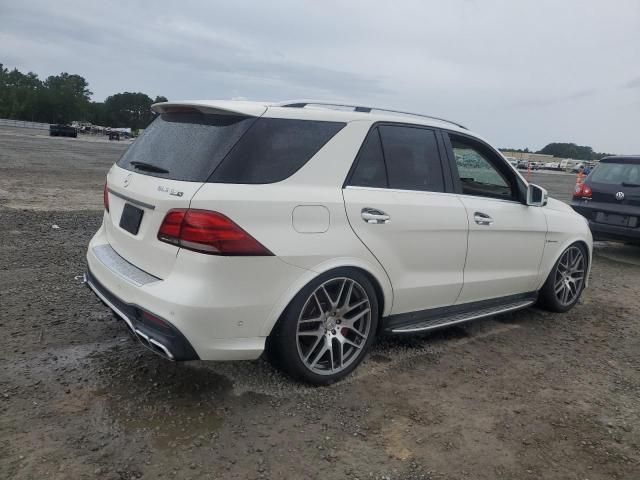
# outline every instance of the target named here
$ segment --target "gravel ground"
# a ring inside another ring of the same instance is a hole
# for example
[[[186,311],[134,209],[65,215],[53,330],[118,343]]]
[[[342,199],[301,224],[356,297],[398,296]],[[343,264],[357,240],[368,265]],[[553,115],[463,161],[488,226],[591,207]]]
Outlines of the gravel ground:
[[[263,361],[226,363],[169,363],[140,347],[129,337],[124,326],[80,283],[86,245],[101,220],[101,191],[105,172],[127,145],[94,140],[51,138],[5,129],[0,131],[0,353],[0,478],[37,479],[97,478],[102,479],[158,478],[443,479],[640,479],[640,303],[640,248],[614,244],[597,244],[590,287],[577,307],[564,316],[530,309],[415,338],[379,340],[365,362],[350,379],[328,388],[311,388],[294,383]],[[573,175],[533,173],[532,179],[565,200],[571,192]]]

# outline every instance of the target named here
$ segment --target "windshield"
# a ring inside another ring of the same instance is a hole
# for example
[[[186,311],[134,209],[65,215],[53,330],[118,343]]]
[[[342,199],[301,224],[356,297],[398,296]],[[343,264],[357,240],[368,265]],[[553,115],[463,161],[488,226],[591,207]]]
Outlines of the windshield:
[[[162,113],[127,150],[117,163],[120,167],[143,174],[176,180],[204,182],[211,174],[235,144],[256,119],[252,117],[202,114],[198,112]]]
[[[591,174],[589,178],[590,181],[596,183],[621,185],[624,181],[624,183],[640,185],[640,164],[622,163],[600,163]]]

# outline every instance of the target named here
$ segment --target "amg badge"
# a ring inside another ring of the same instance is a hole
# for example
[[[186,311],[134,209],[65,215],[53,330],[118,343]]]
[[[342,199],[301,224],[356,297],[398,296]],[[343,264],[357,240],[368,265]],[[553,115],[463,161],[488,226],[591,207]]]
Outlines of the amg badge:
[[[184,192],[175,190],[171,188],[164,186],[158,186],[158,191],[168,193],[173,196],[182,197],[184,194]]]

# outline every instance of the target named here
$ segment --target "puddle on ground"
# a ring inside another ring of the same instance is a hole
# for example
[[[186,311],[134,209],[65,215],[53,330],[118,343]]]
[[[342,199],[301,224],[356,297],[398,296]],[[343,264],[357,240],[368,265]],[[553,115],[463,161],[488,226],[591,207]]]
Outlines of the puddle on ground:
[[[128,435],[139,435],[147,438],[155,448],[165,449],[200,441],[211,436],[222,426],[223,418],[220,408],[223,400],[232,391],[232,383],[225,377],[186,363],[171,363],[146,352],[133,356],[128,355],[118,358],[107,356],[97,372],[105,382],[96,390],[96,398],[104,402],[105,415],[112,420]]]
[[[202,402],[195,405],[188,401],[173,401],[169,409],[161,408],[147,403],[147,399],[141,399],[141,405],[124,405],[119,401],[107,395],[106,400],[107,414],[114,419],[127,435],[141,435],[147,437],[154,447],[160,449],[167,449],[182,445],[189,445],[204,437],[208,438],[222,426],[223,421],[222,416],[215,413],[215,407],[206,402]]]

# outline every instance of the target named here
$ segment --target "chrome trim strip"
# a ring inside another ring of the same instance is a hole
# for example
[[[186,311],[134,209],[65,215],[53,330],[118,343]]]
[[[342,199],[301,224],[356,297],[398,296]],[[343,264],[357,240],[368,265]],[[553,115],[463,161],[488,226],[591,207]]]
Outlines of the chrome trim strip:
[[[108,187],[107,189],[109,193],[113,194],[113,195],[122,199],[128,202],[139,206],[147,209],[154,210],[156,206],[137,200],[120,193],[115,191]]]
[[[120,317],[124,320],[132,332],[135,332],[133,325],[129,318],[102,294],[100,292],[85,275],[85,281],[86,283],[96,295]]]
[[[507,307],[499,308],[495,310],[487,311],[467,317],[464,317],[460,319],[419,328],[408,328],[404,329],[400,328],[391,330],[392,333],[409,333],[426,331],[434,329],[457,324],[478,319],[525,308],[535,303],[535,300],[529,300]]]
[[[137,329],[135,329],[135,333],[147,342],[149,342],[149,337],[143,332]]]
[[[104,266],[117,275],[135,286],[140,287],[156,281],[161,281],[161,279],[150,274],[132,264],[118,254],[109,243],[93,246],[92,251],[95,256]]]
[[[155,353],[159,355],[159,353],[152,348],[152,345],[157,347],[165,354],[167,358],[173,361],[175,360],[173,354],[169,351],[167,347],[162,344],[158,341],[150,337],[143,332],[135,328],[129,318],[102,294],[97,289],[86,276],[86,274],[83,275],[85,282],[91,289],[111,310],[124,320],[131,331],[138,337],[138,341]],[[147,343],[147,345],[144,344],[140,338],[144,339]]]

